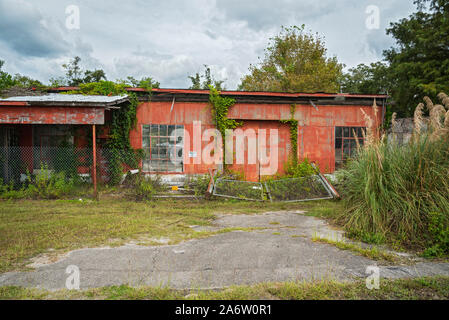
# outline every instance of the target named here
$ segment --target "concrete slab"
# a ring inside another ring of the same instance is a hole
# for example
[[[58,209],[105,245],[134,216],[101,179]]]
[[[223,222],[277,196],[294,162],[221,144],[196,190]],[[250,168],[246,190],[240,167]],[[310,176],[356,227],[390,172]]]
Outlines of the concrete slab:
[[[374,261],[355,255],[349,251],[343,251],[331,245],[312,242],[311,238],[315,235],[342,237],[342,232],[332,228],[323,220],[303,215],[302,212],[272,212],[258,215],[220,215],[211,228],[217,230],[221,228],[265,228],[251,231],[235,231],[221,234],[204,239],[190,241],[176,245],[148,246],[140,246],[133,244],[115,248],[96,248],[76,250],[62,256],[62,260],[49,264],[36,264],[36,269],[31,272],[11,272],[0,275],[0,286],[11,285],[52,289],[61,289],[66,287],[66,268],[71,265],[76,265],[80,271],[80,289],[125,284],[133,286],[168,286],[179,289],[192,288],[220,288],[232,285],[249,284],[271,281],[306,280],[330,278],[340,280],[351,280],[358,277],[365,277],[365,271],[368,266],[377,265]],[[411,266],[380,266],[380,277],[396,278],[432,275],[449,275],[449,263],[419,263]]]

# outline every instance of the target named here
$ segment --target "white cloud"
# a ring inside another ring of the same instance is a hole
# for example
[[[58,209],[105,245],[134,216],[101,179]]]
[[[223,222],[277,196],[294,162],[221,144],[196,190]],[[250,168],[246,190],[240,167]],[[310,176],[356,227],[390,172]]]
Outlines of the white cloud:
[[[375,0],[326,0],[322,1],[306,0],[299,1],[285,0],[274,2],[266,0],[230,0],[152,1],[136,0],[130,1],[42,0],[38,2],[29,0],[0,0],[0,59],[6,60],[5,70],[26,74],[44,81],[51,77],[61,76],[63,72],[60,65],[74,56],[79,55],[85,68],[104,68],[109,79],[125,78],[130,75],[136,77],[151,76],[161,82],[162,87],[186,87],[190,85],[187,76],[203,71],[203,64],[209,65],[217,78],[227,78],[226,85],[229,89],[236,88],[242,75],[247,72],[249,65],[258,62],[269,39],[279,31],[281,25],[297,25],[306,24],[307,28],[325,36],[329,55],[334,55],[349,67],[381,59],[382,50],[388,48],[393,42],[384,32],[390,21],[409,15],[414,10],[413,3],[400,0],[389,1]],[[64,29],[65,9],[67,5],[79,5],[81,22],[79,31]],[[365,8],[371,4],[379,6],[381,14],[381,30],[370,30],[365,29]]]

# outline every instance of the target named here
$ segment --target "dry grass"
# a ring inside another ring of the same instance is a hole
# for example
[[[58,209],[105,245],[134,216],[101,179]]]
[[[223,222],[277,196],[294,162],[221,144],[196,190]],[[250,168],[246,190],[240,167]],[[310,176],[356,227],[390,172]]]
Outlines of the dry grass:
[[[449,113],[443,105],[435,104],[427,97],[417,106],[414,116],[414,136],[405,146],[387,142],[385,136],[380,137],[376,132],[374,120],[364,112],[367,128],[366,143],[354,160],[349,163],[341,173],[343,187],[341,192],[345,198],[346,210],[340,220],[351,234],[367,238],[384,238],[392,242],[415,247],[423,250],[430,246],[433,253],[442,254],[449,251],[449,235],[448,231],[449,211],[449,160]],[[449,100],[446,94],[439,94],[443,104],[447,106]],[[425,107],[430,117],[424,117]],[[438,248],[433,247],[438,243]]]
[[[438,94],[438,98],[440,99],[447,109],[449,109],[449,97],[446,93],[442,92]]]
[[[310,214],[323,215],[331,215],[338,212],[337,204],[330,201],[320,201],[308,203],[261,203],[238,201],[161,200],[150,202],[138,202],[117,198],[104,198],[100,201],[86,200],[66,200],[0,201],[0,273],[23,267],[30,258],[53,249],[52,254],[57,254],[79,248],[105,245],[114,246],[120,245],[132,240],[142,244],[157,245],[160,238],[168,239],[171,244],[190,239],[211,236],[214,232],[195,232],[190,225],[209,225],[219,213],[254,214],[270,211],[289,210],[307,210]],[[229,229],[221,232],[233,231]]]
[[[390,263],[398,262],[400,258],[383,250],[375,246],[367,247],[365,248],[360,245],[357,245],[353,243],[314,236],[311,241],[333,245],[342,250],[348,250],[358,255],[366,257],[372,260],[380,261]]]
[[[423,103],[420,103],[415,110],[414,115],[414,135],[415,139],[418,139],[421,135],[422,129],[424,125],[424,107],[425,107]]]
[[[427,277],[426,278],[393,280],[380,279],[380,288],[376,290],[368,290],[364,279],[352,282],[338,282],[334,280],[327,280],[307,282],[303,281],[294,281],[282,283],[262,283],[251,286],[234,286],[220,290],[175,290],[164,287],[142,287],[134,288],[125,285],[99,288],[80,291],[61,290],[52,292],[38,289],[29,289],[17,287],[0,287],[0,300],[6,300],[97,300],[101,299],[110,300],[257,300],[261,299],[266,300],[386,300],[449,300],[449,277]]]

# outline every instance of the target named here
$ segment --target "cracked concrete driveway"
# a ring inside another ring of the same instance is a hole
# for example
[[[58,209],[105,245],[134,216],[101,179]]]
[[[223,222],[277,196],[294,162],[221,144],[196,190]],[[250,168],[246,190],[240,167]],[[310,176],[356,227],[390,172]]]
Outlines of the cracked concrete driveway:
[[[12,285],[50,289],[60,289],[65,287],[67,277],[66,268],[70,265],[76,265],[80,271],[80,289],[87,288],[125,284],[136,286],[144,285],[151,286],[167,285],[173,288],[218,288],[235,285],[272,281],[306,280],[328,278],[343,280],[349,280],[359,277],[365,277],[365,271],[368,266],[377,265],[375,261],[339,249],[331,245],[313,242],[311,238],[315,235],[336,239],[343,238],[342,232],[331,228],[325,221],[314,217],[306,216],[301,211],[273,212],[256,215],[220,215],[211,227],[192,227],[199,230],[203,229],[218,230],[225,228],[244,228],[243,231],[225,232],[208,238],[193,240],[176,245],[150,246],[139,246],[132,244],[114,248],[91,248],[72,251],[55,263],[37,266],[33,272],[11,272],[0,275],[0,286]],[[449,263],[420,262],[413,265],[395,266],[380,266],[380,277],[393,278],[440,275],[449,275]]]

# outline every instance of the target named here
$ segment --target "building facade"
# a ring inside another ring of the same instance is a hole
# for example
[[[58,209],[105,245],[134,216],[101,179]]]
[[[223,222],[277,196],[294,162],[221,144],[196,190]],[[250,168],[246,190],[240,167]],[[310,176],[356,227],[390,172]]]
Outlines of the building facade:
[[[209,90],[153,89],[151,94],[140,88],[127,89],[138,94],[140,101],[137,110],[137,124],[130,134],[131,147],[145,151],[140,170],[149,174],[159,174],[174,178],[207,173],[209,169],[223,168],[223,153],[230,169],[241,173],[247,180],[256,181],[265,176],[283,172],[285,165],[292,156],[300,160],[307,158],[315,162],[323,173],[331,173],[355,153],[358,143],[363,145],[363,134],[362,129],[366,127],[364,113],[375,119],[376,125],[381,125],[385,112],[386,95],[378,95],[282,93],[226,91],[221,92],[221,96],[233,98],[236,103],[229,109],[228,118],[236,120],[239,124],[230,137],[225,137],[226,150],[221,149],[211,106],[209,102]],[[35,97],[18,97],[0,100],[0,147],[15,146],[41,147],[40,159],[28,158],[26,166],[29,171],[37,170],[43,149],[58,145],[58,136],[71,136],[72,142],[79,146],[86,145],[87,138],[86,133],[76,133],[73,128],[84,128],[84,132],[89,132],[89,126],[107,124],[108,114],[125,103],[124,97],[85,98],[73,97],[74,101],[70,101],[70,95],[57,95],[65,98],[55,98],[53,93],[53,98]],[[293,133],[290,120],[297,120]],[[59,88],[53,92],[64,91],[68,88]],[[87,174],[88,170],[84,169],[82,173]]]
[[[244,135],[243,139],[233,138],[231,170],[242,172],[247,180],[255,181],[273,172],[267,169],[267,161],[263,161],[263,156],[269,156],[270,150],[276,151],[275,168],[278,173],[282,172],[294,148],[292,144],[291,127],[286,120],[295,119],[298,123],[296,135],[296,158],[300,160],[306,158],[317,163],[322,172],[331,173],[347,159],[354,155],[358,142],[363,145],[363,136],[362,129],[366,126],[363,111],[374,119],[377,125],[381,125],[385,110],[385,95],[309,94],[225,91],[220,94],[235,99],[235,103],[229,110],[228,117],[242,123],[236,130],[238,135]],[[172,175],[205,174],[210,169],[217,169],[217,163],[209,163],[204,155],[212,140],[205,132],[216,127],[209,101],[209,91],[200,90],[153,89],[151,101],[140,103],[137,113],[137,125],[130,136],[133,147],[145,149],[145,156],[143,163],[143,172]],[[183,130],[190,139],[183,139],[182,145],[169,140],[170,134],[177,129]],[[180,160],[173,165],[173,151]],[[275,142],[277,151],[269,147]],[[271,135],[277,135],[277,139],[271,139]],[[201,139],[197,133],[201,131]],[[132,89],[138,92],[142,89]]]

